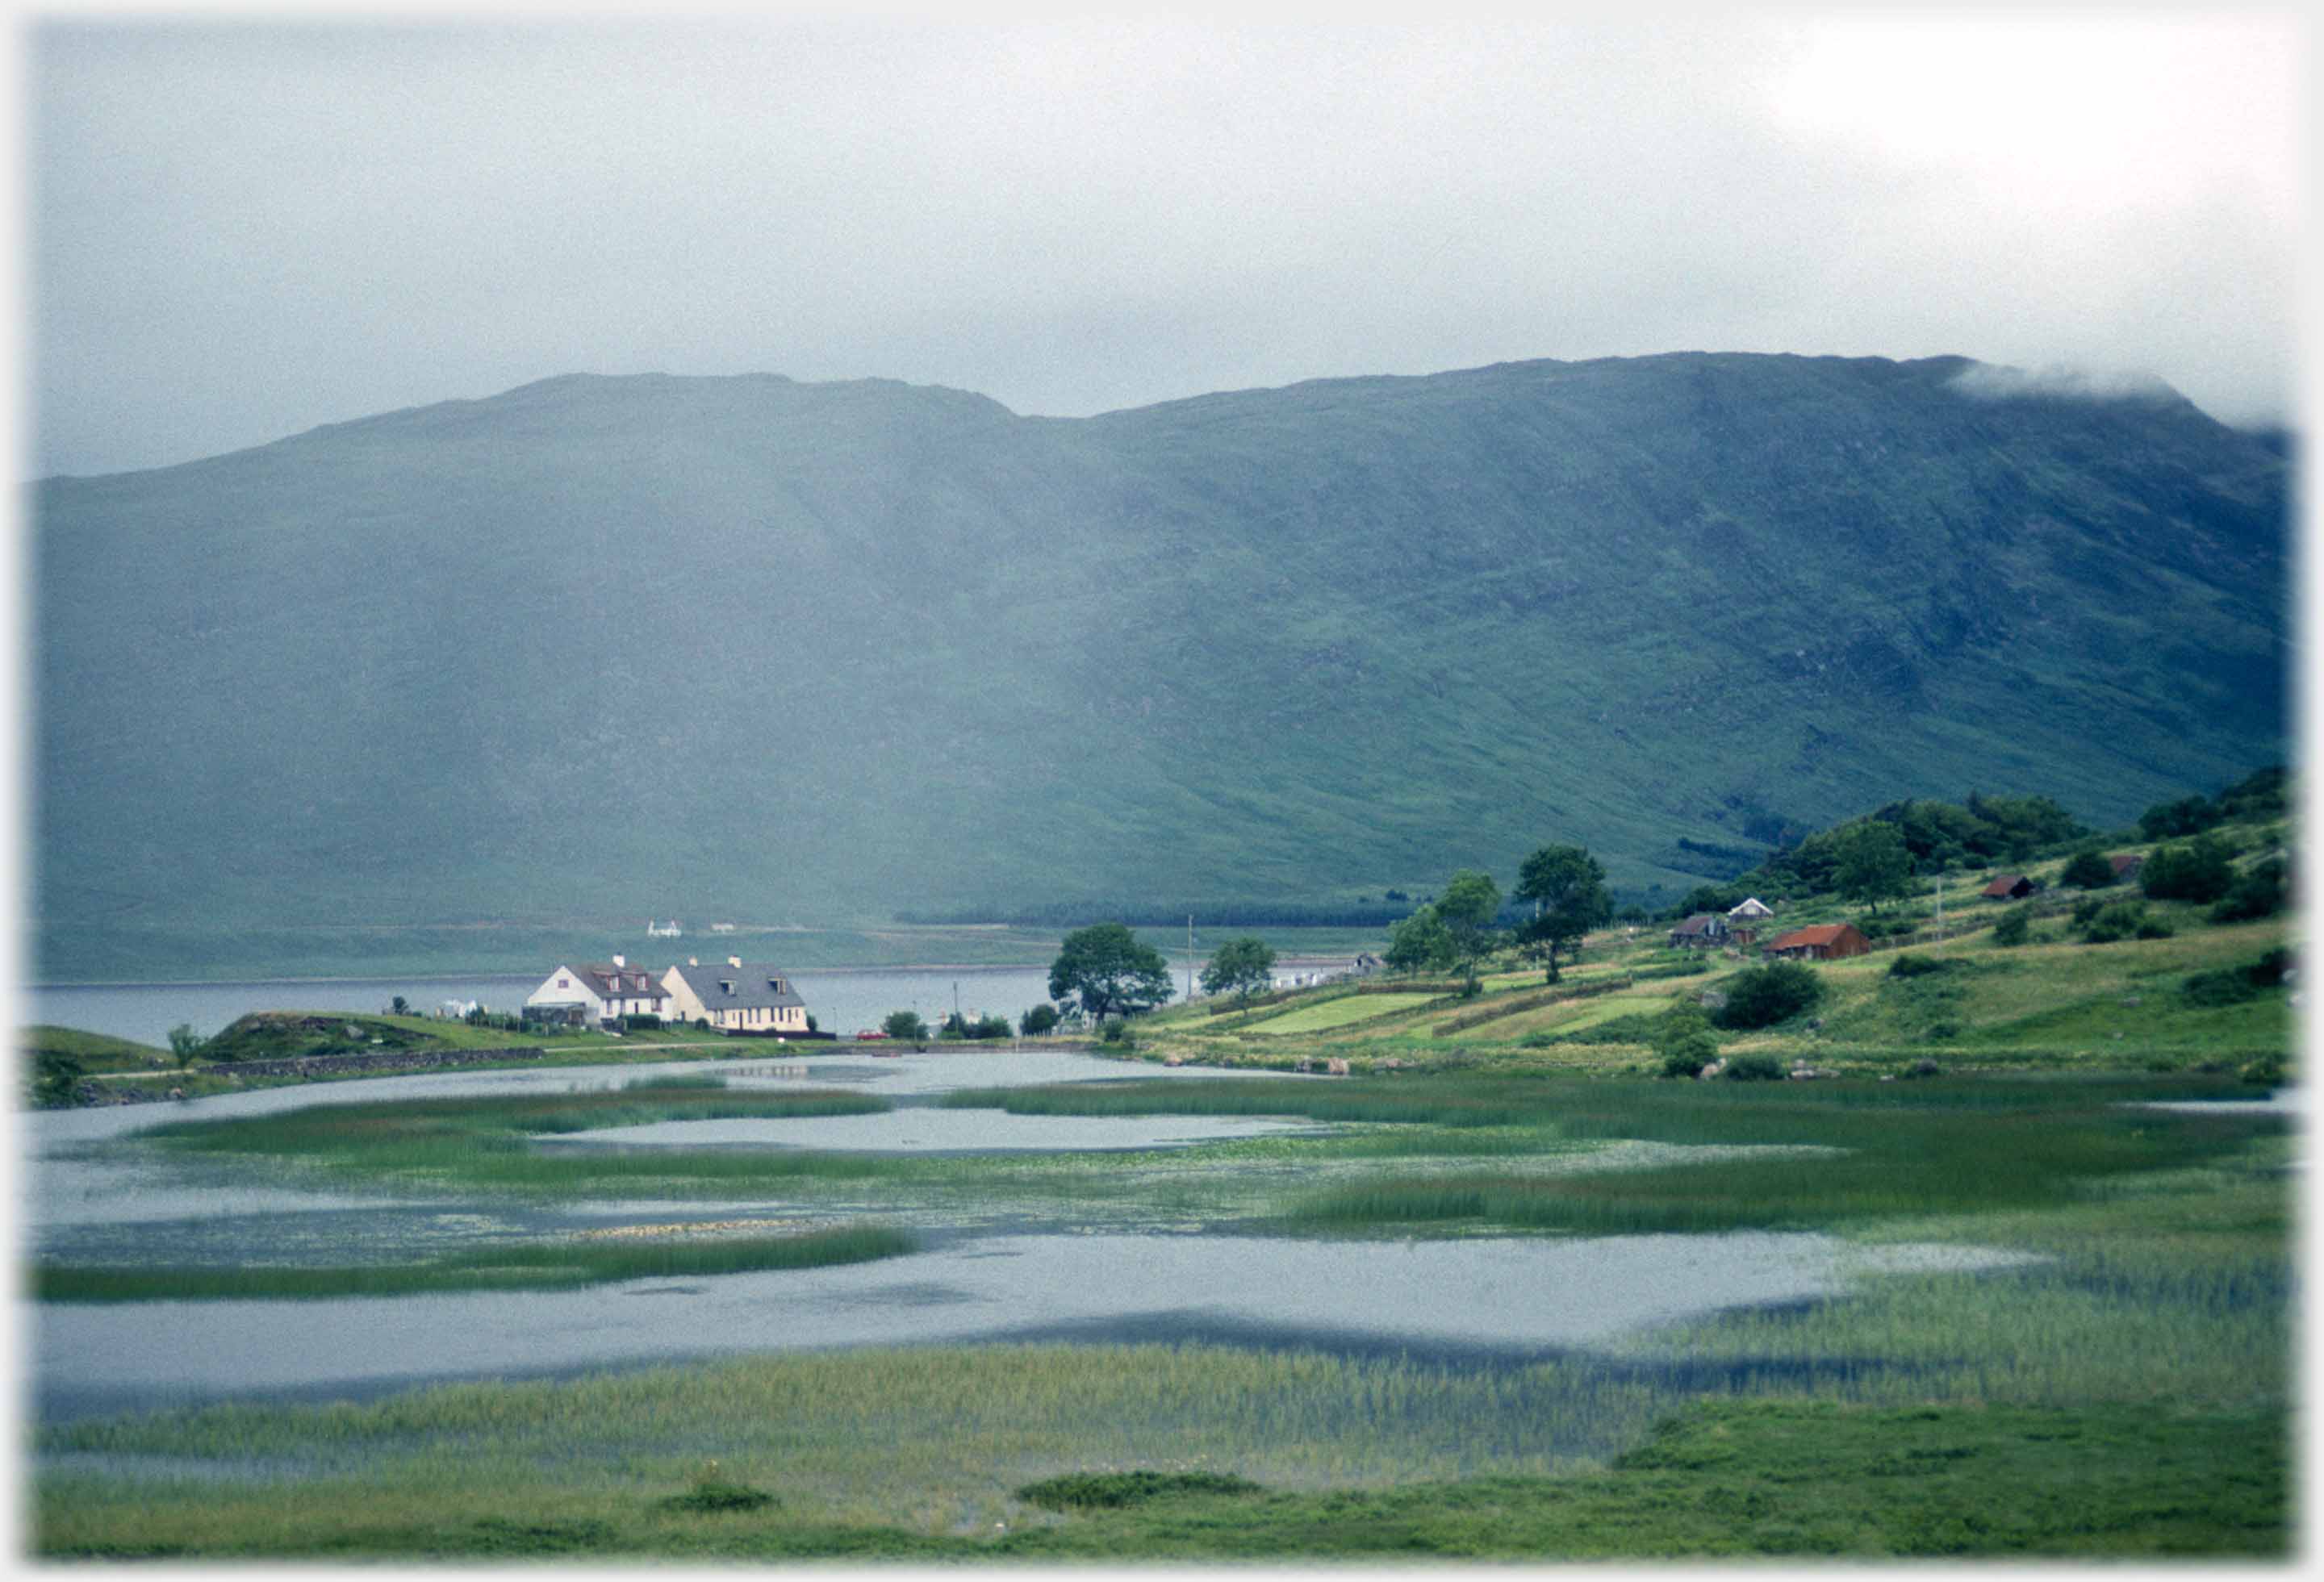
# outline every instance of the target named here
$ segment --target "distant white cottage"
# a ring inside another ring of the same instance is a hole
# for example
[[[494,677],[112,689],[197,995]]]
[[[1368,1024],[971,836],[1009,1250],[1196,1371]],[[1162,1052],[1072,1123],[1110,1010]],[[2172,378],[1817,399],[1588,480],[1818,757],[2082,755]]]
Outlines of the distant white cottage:
[[[1746,920],[1755,920],[1768,917],[1773,915],[1773,909],[1754,897],[1747,899],[1729,910],[1728,915],[1732,918]]]
[[[681,929],[678,920],[673,918],[666,926],[659,925],[650,917],[646,931],[649,937],[673,938],[681,937]]]

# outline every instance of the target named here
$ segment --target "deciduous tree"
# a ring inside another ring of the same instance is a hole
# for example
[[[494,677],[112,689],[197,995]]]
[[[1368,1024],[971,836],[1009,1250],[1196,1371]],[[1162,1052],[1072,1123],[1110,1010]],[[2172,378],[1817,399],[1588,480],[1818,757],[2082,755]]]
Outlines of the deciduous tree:
[[[1051,997],[1061,1004],[1071,999],[1091,1021],[1102,1021],[1110,1015],[1130,1016],[1150,1009],[1169,998],[1173,991],[1167,962],[1158,951],[1138,941],[1126,924],[1105,922],[1069,933],[1051,970],[1047,986]]]
[[[1834,877],[1837,889],[1844,899],[1868,903],[1877,913],[1881,900],[1899,898],[1909,893],[1911,879],[1911,858],[1903,837],[1895,825],[1876,821],[1860,823],[1843,832],[1838,844]]]
[[[1519,950],[1531,960],[1545,961],[1547,982],[1558,981],[1558,951],[1578,955],[1582,939],[1592,928],[1602,926],[1611,916],[1611,900],[1605,888],[1603,869],[1586,849],[1576,846],[1547,846],[1537,850],[1522,863],[1514,900],[1536,904],[1537,915],[1518,928]]]
[[[1501,907],[1503,898],[1496,882],[1482,870],[1466,869],[1454,873],[1434,906],[1450,936],[1455,962],[1460,966],[1472,989],[1476,983],[1478,961],[1493,947],[1491,925]]]
[[[1226,942],[1216,950],[1201,975],[1200,982],[1205,992],[1213,996],[1233,991],[1240,999],[1247,999],[1252,991],[1270,985],[1277,953],[1258,936],[1242,936]]]

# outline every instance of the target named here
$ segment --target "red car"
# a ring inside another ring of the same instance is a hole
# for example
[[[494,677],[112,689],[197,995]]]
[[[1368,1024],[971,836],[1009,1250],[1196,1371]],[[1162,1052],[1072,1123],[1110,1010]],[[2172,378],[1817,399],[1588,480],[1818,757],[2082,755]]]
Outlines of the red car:
[[[853,1035],[856,1041],[885,1041],[890,1036],[883,1031],[872,1029],[860,1029]]]

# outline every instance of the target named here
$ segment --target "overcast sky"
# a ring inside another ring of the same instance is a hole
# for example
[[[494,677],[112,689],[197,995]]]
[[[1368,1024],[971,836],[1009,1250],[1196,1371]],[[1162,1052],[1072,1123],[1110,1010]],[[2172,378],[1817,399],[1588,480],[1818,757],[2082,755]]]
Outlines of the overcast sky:
[[[567,371],[890,377],[975,390],[1025,413],[1071,415],[1305,378],[1692,349],[1977,357],[2001,363],[2153,372],[2227,421],[2284,420],[2294,400],[2309,32],[2301,11],[1873,14],[1635,10],[1620,23],[1406,6],[1442,23],[1392,25],[1259,7],[1201,21],[928,20],[848,14],[651,23],[534,14],[494,23],[420,12],[392,26],[59,14],[23,34],[27,473],[103,473],[193,459],[371,412],[496,391]]]

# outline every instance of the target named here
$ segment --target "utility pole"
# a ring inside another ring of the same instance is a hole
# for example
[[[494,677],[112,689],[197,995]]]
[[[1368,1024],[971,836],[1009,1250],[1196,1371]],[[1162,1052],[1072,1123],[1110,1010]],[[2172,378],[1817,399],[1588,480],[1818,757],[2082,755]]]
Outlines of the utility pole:
[[[1187,919],[1187,943],[1188,954],[1186,998],[1190,1003],[1194,998],[1194,917],[1190,914]]]

